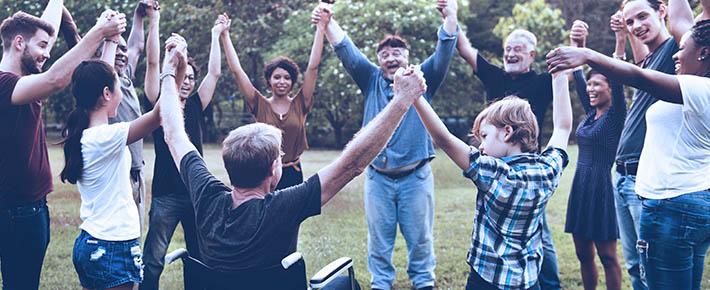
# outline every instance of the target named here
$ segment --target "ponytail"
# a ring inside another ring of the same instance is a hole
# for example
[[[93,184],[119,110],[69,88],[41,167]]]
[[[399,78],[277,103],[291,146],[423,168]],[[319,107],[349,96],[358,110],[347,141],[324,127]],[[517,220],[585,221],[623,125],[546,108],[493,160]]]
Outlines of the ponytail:
[[[65,160],[65,165],[60,175],[61,181],[74,184],[81,178],[83,167],[83,156],[81,148],[81,140],[84,130],[88,128],[89,122],[89,115],[86,109],[82,108],[76,108],[70,113],[66,124],[62,131],[63,140],[62,141]]]
[[[70,113],[65,126],[62,131],[62,141],[65,158],[65,165],[60,175],[61,181],[74,184],[81,178],[83,169],[83,158],[81,140],[84,130],[88,128],[90,122],[89,113],[102,104],[99,101],[106,87],[112,92],[117,84],[116,74],[113,68],[109,65],[102,61],[94,60],[89,61],[83,61],[74,71],[72,75],[72,91],[75,98],[75,109]]]

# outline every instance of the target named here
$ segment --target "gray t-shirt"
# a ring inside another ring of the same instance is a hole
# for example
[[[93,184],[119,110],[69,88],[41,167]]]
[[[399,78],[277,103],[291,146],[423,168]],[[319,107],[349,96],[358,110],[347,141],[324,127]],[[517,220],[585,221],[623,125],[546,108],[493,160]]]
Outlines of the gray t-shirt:
[[[117,116],[109,120],[110,124],[121,122],[130,122],[138,118],[142,115],[140,107],[140,103],[133,85],[134,71],[130,64],[127,64],[122,74],[119,76],[120,88],[123,94],[123,98],[117,110]],[[131,154],[131,170],[141,170],[144,164],[143,153],[143,140],[139,138],[139,140],[129,145],[129,149]]]
[[[647,109],[658,100],[654,95],[643,90],[637,89],[634,95],[632,105],[628,111],[623,130],[620,139],[616,156],[616,160],[627,161],[639,160],[644,143],[646,131],[646,121],[645,117]],[[675,74],[675,65],[672,57],[679,49],[675,40],[671,37],[655,50],[648,58],[644,66],[645,69],[650,69],[669,74]]]

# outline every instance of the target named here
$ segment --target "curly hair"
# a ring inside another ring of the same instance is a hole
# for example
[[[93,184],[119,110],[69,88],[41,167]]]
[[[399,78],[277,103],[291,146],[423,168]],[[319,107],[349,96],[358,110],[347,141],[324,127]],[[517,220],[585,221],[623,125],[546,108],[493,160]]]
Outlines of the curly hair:
[[[264,72],[264,76],[266,84],[270,86],[270,79],[273,73],[277,68],[281,68],[287,71],[291,78],[293,85],[297,82],[300,74],[300,70],[298,66],[291,58],[283,56],[279,56],[271,60],[265,65]]]

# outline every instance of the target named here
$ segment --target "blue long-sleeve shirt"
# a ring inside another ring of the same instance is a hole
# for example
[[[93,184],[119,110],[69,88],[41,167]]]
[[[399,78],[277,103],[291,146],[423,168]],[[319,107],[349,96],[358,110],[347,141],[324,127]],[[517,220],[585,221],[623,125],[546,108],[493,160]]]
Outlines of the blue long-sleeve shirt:
[[[335,52],[347,71],[359,87],[365,97],[364,108],[363,127],[373,119],[389,102],[393,97],[392,81],[385,78],[382,69],[368,60],[347,36],[341,42],[334,45]],[[375,167],[389,169],[405,166],[426,159],[433,158],[435,154],[431,138],[418,115],[414,107],[410,107],[403,119],[385,148],[378,155],[372,163]],[[426,80],[427,90],[424,95],[425,99],[430,102],[443,81],[450,65],[457,42],[458,30],[452,34],[448,34],[441,26],[438,31],[438,40],[435,52],[421,64],[421,69]]]

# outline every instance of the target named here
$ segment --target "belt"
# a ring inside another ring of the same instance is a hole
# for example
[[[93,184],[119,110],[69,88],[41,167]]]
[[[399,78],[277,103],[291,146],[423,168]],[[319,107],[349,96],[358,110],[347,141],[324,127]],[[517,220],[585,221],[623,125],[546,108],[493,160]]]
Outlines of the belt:
[[[429,160],[422,160],[413,168],[402,171],[395,172],[383,171],[371,165],[369,165],[370,168],[380,174],[384,175],[393,179],[398,179],[407,176],[412,173],[421,168],[427,164],[428,164]]]
[[[621,174],[626,175],[637,175],[638,163],[637,161],[627,162],[620,160],[618,160],[614,163],[616,163],[616,171]]]

